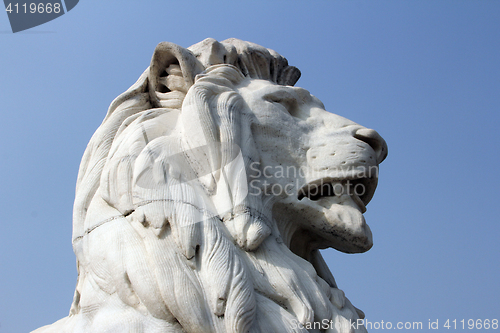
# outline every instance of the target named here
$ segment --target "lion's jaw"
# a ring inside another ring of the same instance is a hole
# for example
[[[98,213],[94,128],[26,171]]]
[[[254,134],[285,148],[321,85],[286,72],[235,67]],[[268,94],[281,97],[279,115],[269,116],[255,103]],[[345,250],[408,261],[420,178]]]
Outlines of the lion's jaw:
[[[250,188],[262,193],[273,201],[272,216],[278,223],[283,240],[295,253],[307,259],[314,249],[332,247],[343,252],[352,253],[365,252],[372,247],[372,235],[363,215],[377,185],[378,165],[386,156],[387,150],[385,142],[377,133],[340,116],[327,112],[321,102],[304,89],[287,86],[280,86],[264,80],[248,80],[241,84],[238,91],[255,117],[252,126],[252,134],[260,152],[260,178],[250,182]]]

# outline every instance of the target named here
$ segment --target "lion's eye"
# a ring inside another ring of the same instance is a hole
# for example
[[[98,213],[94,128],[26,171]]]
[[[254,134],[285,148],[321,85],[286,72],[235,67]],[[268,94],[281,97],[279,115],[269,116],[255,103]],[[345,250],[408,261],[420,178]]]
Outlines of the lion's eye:
[[[267,101],[279,105],[284,108],[286,112],[295,117],[297,112],[298,112],[297,97],[287,91],[283,90],[279,90],[265,95],[264,98]]]

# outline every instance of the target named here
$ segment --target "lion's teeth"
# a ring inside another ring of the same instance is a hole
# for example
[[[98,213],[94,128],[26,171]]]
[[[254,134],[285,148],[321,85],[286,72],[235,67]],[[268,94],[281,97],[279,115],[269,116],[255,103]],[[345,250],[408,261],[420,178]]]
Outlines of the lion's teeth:
[[[357,197],[355,192],[356,188],[356,182],[349,180],[340,180],[326,183],[314,184],[308,184],[304,186],[299,190],[298,195],[298,199],[301,200],[306,197],[313,201],[319,200],[325,197],[341,197],[346,196]],[[361,199],[357,198],[358,202]]]

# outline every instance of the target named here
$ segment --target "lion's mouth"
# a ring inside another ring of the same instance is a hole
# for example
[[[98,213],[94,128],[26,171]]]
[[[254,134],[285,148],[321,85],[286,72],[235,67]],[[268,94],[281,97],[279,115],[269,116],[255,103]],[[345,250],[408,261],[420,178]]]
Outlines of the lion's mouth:
[[[325,177],[308,183],[301,187],[298,192],[298,199],[301,200],[307,198],[312,201],[318,201],[324,198],[338,197],[339,199],[344,196],[349,196],[356,204],[363,214],[366,210],[366,206],[370,201],[374,194],[377,183],[377,177],[369,178],[365,177],[359,178],[354,178],[338,179]]]

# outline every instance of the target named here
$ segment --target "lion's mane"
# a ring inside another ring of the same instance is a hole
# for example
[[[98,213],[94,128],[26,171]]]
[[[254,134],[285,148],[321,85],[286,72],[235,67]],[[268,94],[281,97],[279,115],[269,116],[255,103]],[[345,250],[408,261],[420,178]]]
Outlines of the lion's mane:
[[[259,152],[252,138],[252,117],[241,111],[247,106],[234,87],[247,77],[270,80],[278,84],[293,85],[301,73],[277,53],[254,44],[232,39],[221,43],[208,39],[186,50],[169,43],[161,43],[155,51],[151,65],[131,88],[113,102],[104,121],[91,139],[83,158],[78,178],[74,211],[73,243],[79,274],[74,300],[65,329],[75,332],[120,331],[141,332],[307,332],[301,324],[331,320],[349,330],[348,319],[358,318],[356,310],[336,287],[333,277],[319,277],[311,263],[294,254],[281,239],[277,221],[273,220],[269,198],[250,195],[234,203],[222,216],[211,213],[211,196],[217,186],[224,186],[222,169],[240,152],[247,171],[249,163],[259,160]],[[237,183],[238,175],[229,169],[227,175]],[[326,266],[317,250],[315,261]],[[200,142],[204,143],[204,151],[197,150]],[[211,177],[203,177],[208,167]]]

